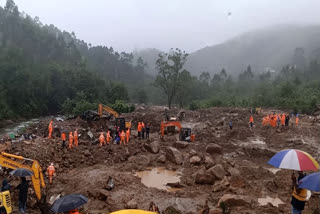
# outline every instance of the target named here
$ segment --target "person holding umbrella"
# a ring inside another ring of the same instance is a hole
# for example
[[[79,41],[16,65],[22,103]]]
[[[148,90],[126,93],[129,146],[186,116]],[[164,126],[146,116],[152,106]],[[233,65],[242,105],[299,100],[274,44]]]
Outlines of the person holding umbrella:
[[[298,183],[301,179],[305,177],[305,175],[302,171],[298,171],[298,181],[294,173],[292,173],[292,178],[291,176],[292,182],[292,197],[291,201],[292,209],[292,214],[301,214],[304,209],[305,204],[307,196],[307,189],[300,188],[298,187]]]
[[[298,171],[298,181],[293,172],[292,176],[292,198],[291,202],[292,208],[292,214],[301,214],[304,209],[306,198],[307,200],[307,189],[300,185],[298,187],[298,183],[300,184],[303,179],[304,175],[302,171],[319,171],[319,163],[309,154],[303,151],[295,149],[287,149],[279,152],[274,155],[268,162],[272,166],[283,169],[288,169]]]
[[[17,187],[19,190],[19,209],[20,213],[24,214],[25,212],[26,214],[26,205],[28,193],[28,189],[29,185],[26,179],[26,177],[21,177],[21,182]]]

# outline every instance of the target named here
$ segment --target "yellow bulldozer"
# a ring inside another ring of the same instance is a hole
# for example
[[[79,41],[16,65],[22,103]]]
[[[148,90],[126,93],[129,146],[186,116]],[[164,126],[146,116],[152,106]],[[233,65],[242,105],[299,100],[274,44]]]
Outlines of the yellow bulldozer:
[[[26,158],[25,158],[21,156],[14,155],[3,152],[1,152],[0,157],[0,165],[3,167],[11,169],[24,168],[29,170],[33,172],[33,176],[31,177],[33,186],[36,196],[39,201],[42,197],[41,188],[45,188],[45,184],[43,176],[42,170],[38,161]],[[0,210],[5,210],[7,214],[12,212],[12,207],[11,203],[10,192],[9,191],[5,191],[0,193]],[[27,162],[31,163],[31,166],[27,165],[24,164]],[[24,161],[24,163],[18,162],[20,161]]]

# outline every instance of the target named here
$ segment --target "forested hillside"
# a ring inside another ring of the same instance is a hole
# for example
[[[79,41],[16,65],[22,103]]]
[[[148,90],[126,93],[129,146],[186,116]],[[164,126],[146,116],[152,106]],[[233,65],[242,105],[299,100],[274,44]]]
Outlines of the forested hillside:
[[[190,54],[185,67],[192,72],[193,75],[198,75],[202,72],[209,72],[211,75],[219,72],[223,67],[231,74],[237,75],[244,70],[245,70],[248,64],[255,68],[255,72],[263,72],[266,70],[280,70],[283,65],[293,64],[295,50],[301,47],[304,51],[304,57],[308,58],[319,57],[320,41],[320,26],[276,26],[268,28],[254,31],[246,33],[235,38],[220,44],[204,48]]]
[[[131,89],[131,95],[135,96],[135,92],[143,95],[144,81],[150,82],[150,78],[144,74],[144,63],[140,58],[134,63],[132,54],[116,52],[110,47],[97,46],[93,47],[82,40],[76,38],[76,34],[62,31],[52,25],[44,25],[37,17],[33,18],[19,12],[18,8],[12,0],[8,0],[5,7],[0,9],[0,119],[11,118],[17,116],[28,117],[61,112],[63,105],[76,107],[76,102],[82,101],[83,106],[89,106],[93,103],[101,102],[106,103],[113,103],[117,100],[129,100],[129,95],[127,87]]]

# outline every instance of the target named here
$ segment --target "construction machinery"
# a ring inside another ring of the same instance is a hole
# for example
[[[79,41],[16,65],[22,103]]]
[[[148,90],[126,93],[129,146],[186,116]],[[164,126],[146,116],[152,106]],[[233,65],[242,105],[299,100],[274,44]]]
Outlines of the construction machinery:
[[[160,126],[161,132],[161,136],[164,137],[164,132],[166,127],[174,127],[172,128],[177,127],[179,128],[179,133],[181,129],[182,128],[180,122],[178,121],[162,121],[161,124],[161,128]]]
[[[26,158],[25,158],[21,156],[14,155],[3,152],[1,152],[0,157],[0,166],[12,169],[23,168],[27,169],[33,172],[32,181],[34,190],[38,200],[41,200],[42,195],[41,192],[41,188],[45,188],[45,184],[42,172],[42,170],[38,161]],[[27,162],[29,162],[33,164],[31,166],[27,165],[24,164]],[[23,163],[18,162],[17,160],[23,161]]]
[[[113,109],[110,107],[106,106],[102,104],[99,104],[98,107],[98,114],[100,117],[100,119],[103,115],[103,111],[105,111],[111,114],[115,117],[115,125],[120,127],[120,131],[124,130],[129,128],[130,130],[131,126],[131,122],[127,122],[126,123],[125,118],[119,117],[119,113],[118,113]]]
[[[193,133],[192,135],[191,128],[181,128],[179,135],[179,140],[181,141],[185,141],[194,142],[195,138],[195,136]]]
[[[10,193],[9,191],[5,191],[0,193],[0,212],[1,214],[4,213],[8,214],[12,213],[12,206]]]
[[[182,128],[180,122],[178,121],[162,121],[161,124],[161,128],[160,126],[161,132],[161,138],[165,137],[164,136],[165,130],[167,128],[172,128],[174,131],[177,126],[179,130],[179,140],[184,141],[194,142],[195,138],[195,135],[191,133],[191,128]],[[167,131],[169,131],[168,129]]]
[[[99,104],[98,107],[98,113],[100,117],[100,119],[103,115],[103,111],[105,111],[111,114],[116,118],[120,117],[119,116],[119,114],[113,109],[109,107],[102,104]]]

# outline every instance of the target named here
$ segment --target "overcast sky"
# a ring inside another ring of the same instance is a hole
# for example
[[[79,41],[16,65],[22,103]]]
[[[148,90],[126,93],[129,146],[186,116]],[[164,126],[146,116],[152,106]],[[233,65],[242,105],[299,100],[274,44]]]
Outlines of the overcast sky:
[[[261,28],[272,25],[285,24],[318,24],[320,20],[320,0],[14,0],[20,9],[33,17],[37,15],[44,24],[53,24],[63,30],[76,32],[77,37],[95,45],[99,44],[113,47],[119,51],[131,51],[135,49],[150,48],[157,48],[165,51],[172,47],[178,47],[189,52],[194,51],[203,47],[220,43],[237,35],[252,29]],[[2,6],[6,0],[0,0]]]

